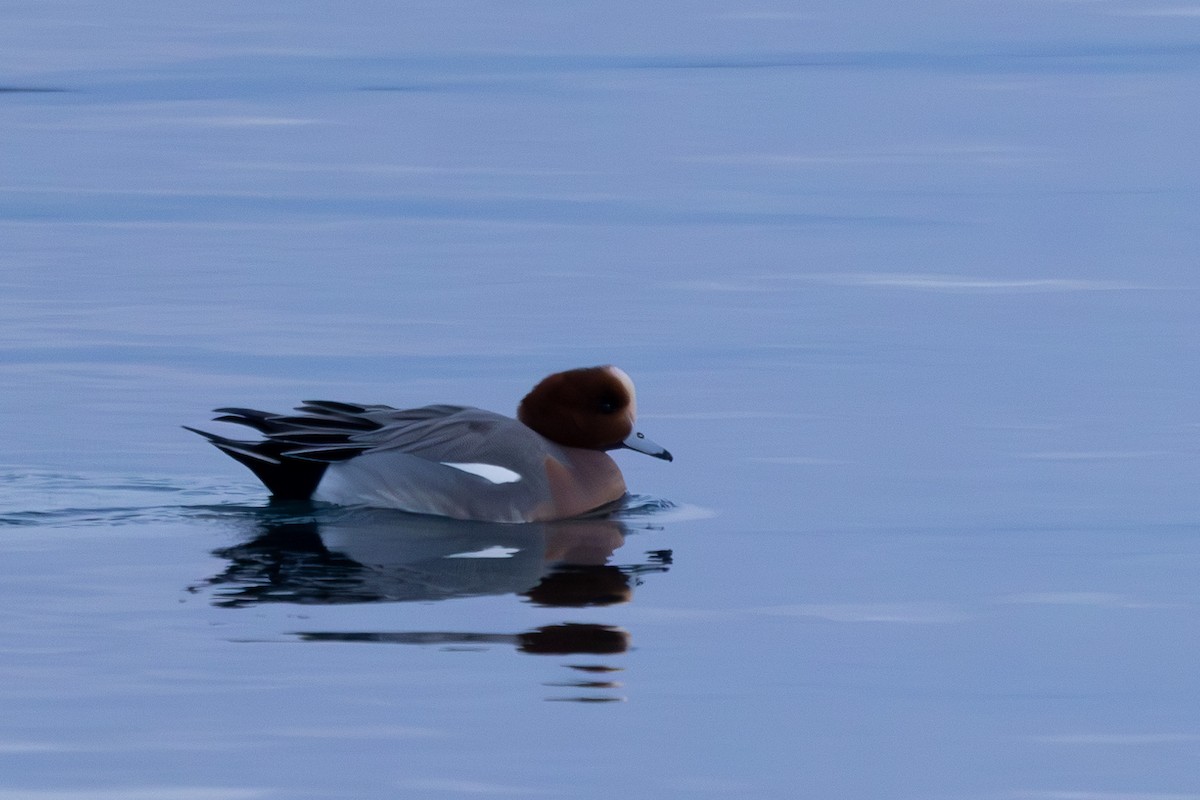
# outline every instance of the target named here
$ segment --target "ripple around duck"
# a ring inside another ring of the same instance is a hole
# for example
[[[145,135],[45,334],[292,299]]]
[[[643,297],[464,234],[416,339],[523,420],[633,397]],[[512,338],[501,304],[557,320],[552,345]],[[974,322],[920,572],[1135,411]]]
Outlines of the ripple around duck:
[[[169,477],[9,469],[0,470],[0,526],[79,527],[161,522],[193,517],[197,508],[203,508],[205,503],[218,504],[241,501],[247,504],[262,500],[261,495],[250,486],[187,476]]]
[[[272,504],[257,485],[222,481],[204,477],[123,475],[0,468],[0,528],[21,526],[40,527],[83,527],[157,523],[177,521],[209,521],[245,515],[268,515],[273,519],[293,516],[309,518],[323,509],[306,503]],[[708,510],[645,495],[630,495],[614,507],[605,508],[602,515],[635,527],[713,516]]]
[[[678,503],[668,500],[645,495],[628,495],[611,514],[612,518],[622,521],[634,527],[638,527],[639,523],[652,524],[710,518],[716,514],[712,511],[696,505]]]

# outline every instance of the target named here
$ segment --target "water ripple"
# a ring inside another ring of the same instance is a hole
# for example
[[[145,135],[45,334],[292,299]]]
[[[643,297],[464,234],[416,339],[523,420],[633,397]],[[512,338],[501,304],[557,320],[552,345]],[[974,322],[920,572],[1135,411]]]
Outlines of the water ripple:
[[[183,476],[167,478],[157,476],[119,475],[7,469],[0,472],[0,526],[84,527],[99,525],[163,522],[191,517],[207,503],[218,504],[231,501],[264,502],[264,498],[248,484],[233,484],[218,480]]]
[[[189,520],[206,522],[266,514],[275,523],[289,520],[308,521],[315,510],[310,504],[273,504],[260,487],[249,482],[235,483],[206,477],[117,475],[0,469],[0,528],[26,526],[49,527],[81,527],[157,523]],[[711,516],[707,510],[645,495],[631,495],[593,515],[609,517],[635,527],[662,522]]]

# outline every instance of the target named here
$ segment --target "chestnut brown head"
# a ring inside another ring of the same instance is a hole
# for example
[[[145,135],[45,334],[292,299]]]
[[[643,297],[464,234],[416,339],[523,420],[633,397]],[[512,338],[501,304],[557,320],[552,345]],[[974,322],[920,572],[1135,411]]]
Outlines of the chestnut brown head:
[[[547,439],[565,446],[599,450],[608,450],[627,447],[667,460],[672,460],[671,454],[636,432],[636,396],[633,383],[623,371],[613,366],[595,366],[552,374],[538,383],[520,403],[517,415],[520,421]]]

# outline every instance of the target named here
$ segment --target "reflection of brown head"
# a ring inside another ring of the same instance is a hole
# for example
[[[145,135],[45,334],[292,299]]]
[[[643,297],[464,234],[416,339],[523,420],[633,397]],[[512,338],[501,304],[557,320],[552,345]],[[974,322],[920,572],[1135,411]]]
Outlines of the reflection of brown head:
[[[603,606],[629,602],[633,596],[628,575],[617,567],[609,565],[561,565],[545,575],[538,584],[523,594],[536,604],[544,606],[570,607]]]
[[[632,383],[624,372],[610,365],[570,370],[550,375],[537,384],[520,403],[517,415],[520,421],[551,441],[571,447],[604,450],[616,448],[632,433],[636,414],[636,403]]]
[[[628,632],[616,627],[591,624],[567,623],[558,625],[546,626],[518,635],[518,649],[523,652],[534,654],[558,655],[575,654],[614,654],[626,652],[629,648],[630,638]]]
[[[589,520],[570,520],[546,525],[546,541],[544,557],[546,561],[574,564],[605,564],[614,551],[624,544],[624,526],[619,522],[609,519],[593,519]]]

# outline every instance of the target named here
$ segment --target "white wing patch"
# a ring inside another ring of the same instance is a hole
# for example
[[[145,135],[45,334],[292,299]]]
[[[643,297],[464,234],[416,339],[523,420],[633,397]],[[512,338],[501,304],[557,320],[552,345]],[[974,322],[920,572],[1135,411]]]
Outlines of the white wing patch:
[[[439,462],[444,465],[458,470],[484,478],[494,484],[516,483],[523,478],[519,473],[501,466],[483,463]]]

